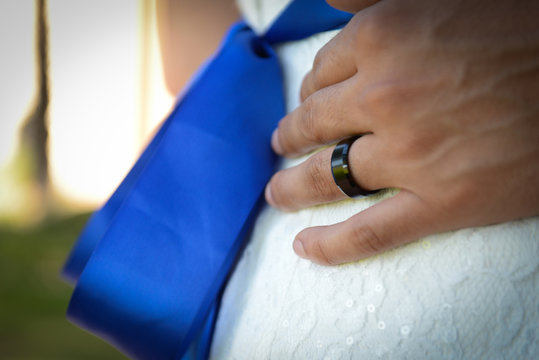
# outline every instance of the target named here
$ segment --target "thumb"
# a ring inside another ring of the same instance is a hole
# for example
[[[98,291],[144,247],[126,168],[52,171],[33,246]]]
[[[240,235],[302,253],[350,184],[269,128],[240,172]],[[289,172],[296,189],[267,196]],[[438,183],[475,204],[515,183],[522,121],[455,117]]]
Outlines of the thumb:
[[[328,4],[335,8],[343,11],[352,13],[356,13],[382,0],[326,0]]]
[[[359,260],[415,240],[423,236],[443,230],[441,223],[437,221],[433,211],[426,203],[414,194],[403,189],[400,193],[369,208],[338,224],[308,228],[300,232],[294,241],[293,247],[298,256],[308,259],[322,265],[334,265]]]

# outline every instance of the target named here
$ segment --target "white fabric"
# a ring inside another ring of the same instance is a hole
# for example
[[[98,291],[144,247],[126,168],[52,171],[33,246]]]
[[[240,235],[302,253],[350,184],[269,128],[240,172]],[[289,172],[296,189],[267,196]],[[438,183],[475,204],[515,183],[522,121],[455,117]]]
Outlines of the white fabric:
[[[292,250],[292,240],[299,231],[309,226],[336,223],[393,194],[385,193],[370,198],[351,200],[288,214],[266,207],[258,218],[249,244],[225,291],[212,346],[211,357],[215,359],[375,359],[379,358],[442,359],[531,359],[539,356],[539,217],[492,226],[464,230],[431,236],[406,246],[357,263],[334,267],[322,267],[297,257]],[[336,32],[317,34],[309,39],[281,45],[277,50],[284,69],[288,111],[296,107],[302,78],[311,66],[314,55]],[[257,29],[265,29],[287,1],[240,0],[240,5]],[[282,169],[299,161],[284,160]]]

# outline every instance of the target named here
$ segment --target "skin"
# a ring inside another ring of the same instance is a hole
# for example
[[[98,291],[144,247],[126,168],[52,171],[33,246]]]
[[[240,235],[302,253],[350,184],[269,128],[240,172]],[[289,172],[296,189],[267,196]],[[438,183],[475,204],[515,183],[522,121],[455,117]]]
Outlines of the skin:
[[[365,258],[431,234],[467,227],[499,223],[539,214],[539,21],[539,1],[486,0],[460,1],[427,0],[333,1],[330,5],[356,14],[347,26],[317,54],[311,71],[306,75],[301,88],[302,105],[281,120],[272,138],[272,147],[278,154],[290,157],[299,156],[356,134],[366,134],[351,145],[349,160],[351,171],[356,182],[365,189],[399,188],[399,193],[336,225],[307,228],[299,233],[292,244],[299,256],[324,265],[334,265]],[[266,187],[266,199],[273,207],[288,211],[346,199],[332,180],[330,160],[334,145],[315,153],[302,164],[276,173]]]
[[[195,72],[206,59],[215,52],[229,26],[238,20],[240,16],[233,0],[199,0],[195,1],[181,0],[156,0],[156,8],[159,42],[165,82],[168,90],[172,95],[178,94],[183,88]]]

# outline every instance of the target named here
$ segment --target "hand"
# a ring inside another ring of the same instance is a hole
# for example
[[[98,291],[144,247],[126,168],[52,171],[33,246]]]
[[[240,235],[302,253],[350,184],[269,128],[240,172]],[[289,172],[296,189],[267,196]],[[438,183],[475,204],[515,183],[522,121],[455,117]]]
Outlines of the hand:
[[[539,214],[539,29],[537,1],[486,0],[468,1],[400,0],[367,1],[347,0],[334,3],[347,10],[359,11],[344,29],[317,54],[313,67],[303,81],[301,92],[302,104],[281,120],[272,138],[272,146],[278,154],[289,156],[301,155],[352,135],[365,134],[351,145],[349,160],[351,171],[356,182],[365,189],[398,188],[401,192],[338,224],[305,229],[297,235],[293,245],[297,254],[321,264],[336,264],[358,260],[431,234],[465,227],[486,225]],[[345,198],[333,181],[330,164],[333,146],[317,152],[302,164],[276,173],[266,188],[266,199],[272,206],[289,211]]]

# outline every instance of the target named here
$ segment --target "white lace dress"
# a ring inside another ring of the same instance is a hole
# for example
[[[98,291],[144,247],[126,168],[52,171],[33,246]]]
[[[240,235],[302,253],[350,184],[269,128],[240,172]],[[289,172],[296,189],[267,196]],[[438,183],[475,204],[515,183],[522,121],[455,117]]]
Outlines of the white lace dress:
[[[266,206],[258,218],[249,244],[225,291],[212,346],[211,357],[215,359],[375,359],[381,358],[414,359],[535,359],[539,358],[539,217],[492,226],[468,229],[431,236],[387,253],[352,264],[333,267],[322,267],[297,257],[292,250],[292,239],[302,228],[341,221],[392,194],[386,193],[372,197],[316,207],[293,213],[283,213]],[[277,50],[284,69],[288,111],[296,107],[302,77],[310,69],[316,51],[335,35],[335,31],[319,34],[304,40],[280,45]],[[240,7],[255,30],[262,31],[271,23],[288,1],[284,0],[242,0]],[[300,160],[283,160],[282,168],[296,164]]]

